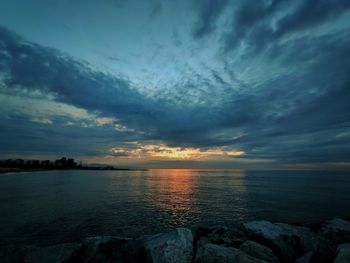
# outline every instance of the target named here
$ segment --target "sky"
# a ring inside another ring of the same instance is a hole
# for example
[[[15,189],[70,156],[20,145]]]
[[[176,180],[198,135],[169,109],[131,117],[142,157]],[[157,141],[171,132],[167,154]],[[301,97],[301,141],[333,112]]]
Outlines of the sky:
[[[125,167],[162,168],[284,169],[350,169],[350,1],[346,0],[162,0],[59,0],[0,0],[0,158],[53,159],[63,156],[73,157],[86,163],[102,163]]]

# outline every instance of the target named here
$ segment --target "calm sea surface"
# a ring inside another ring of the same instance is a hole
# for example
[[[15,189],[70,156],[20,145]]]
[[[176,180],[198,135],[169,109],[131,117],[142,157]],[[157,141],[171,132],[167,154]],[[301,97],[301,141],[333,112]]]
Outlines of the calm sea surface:
[[[315,222],[334,217],[350,218],[350,173],[312,172],[254,172],[211,170],[151,170],[147,171],[56,171],[4,174],[0,175],[0,245],[11,244],[30,244],[47,245],[62,242],[76,241],[88,236],[105,235],[128,236],[134,237],[168,230],[178,226],[209,225],[230,225],[248,220],[259,219],[288,222]]]

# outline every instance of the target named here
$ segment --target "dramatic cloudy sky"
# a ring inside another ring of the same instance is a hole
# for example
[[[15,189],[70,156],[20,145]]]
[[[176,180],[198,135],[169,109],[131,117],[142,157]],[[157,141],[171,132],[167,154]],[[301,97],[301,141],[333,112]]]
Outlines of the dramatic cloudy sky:
[[[64,155],[72,156],[90,163],[109,163],[124,166],[150,167],[261,168],[350,168],[350,0],[146,0],[0,0],[0,158],[54,158]]]

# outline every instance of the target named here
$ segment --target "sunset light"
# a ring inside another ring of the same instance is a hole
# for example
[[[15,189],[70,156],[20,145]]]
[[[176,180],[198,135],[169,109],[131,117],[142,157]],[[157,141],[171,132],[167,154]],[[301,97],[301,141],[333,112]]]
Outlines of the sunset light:
[[[89,0],[0,0],[0,263],[32,262],[83,263],[143,262],[157,263],[268,262],[273,263],[316,262],[323,263],[350,262],[350,0],[167,0]]]
[[[163,144],[158,145],[138,145],[138,148],[132,150],[125,148],[112,148],[110,153],[114,156],[119,157],[128,157],[135,158],[133,157],[146,158],[157,159],[190,160],[194,160],[203,158],[216,157],[242,157],[247,154],[243,151],[231,150],[226,150],[222,148],[216,148],[202,149],[190,147],[170,147]]]

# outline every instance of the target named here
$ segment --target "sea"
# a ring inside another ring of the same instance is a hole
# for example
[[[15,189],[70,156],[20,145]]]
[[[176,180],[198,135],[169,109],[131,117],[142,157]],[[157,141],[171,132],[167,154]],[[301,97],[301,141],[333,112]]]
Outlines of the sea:
[[[336,217],[350,219],[350,172],[310,171],[256,171],[228,170],[152,169],[136,171],[101,171],[73,170],[9,173],[0,175],[0,245],[19,245],[26,244],[42,246],[79,241],[86,237],[106,235],[104,236],[135,237],[168,231],[177,227],[216,226],[223,225],[228,227],[251,220],[268,220],[274,222],[303,223],[315,223]]]

